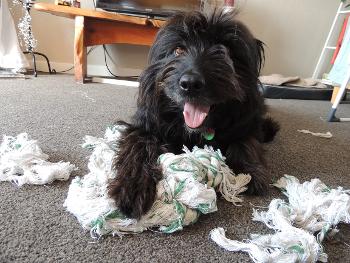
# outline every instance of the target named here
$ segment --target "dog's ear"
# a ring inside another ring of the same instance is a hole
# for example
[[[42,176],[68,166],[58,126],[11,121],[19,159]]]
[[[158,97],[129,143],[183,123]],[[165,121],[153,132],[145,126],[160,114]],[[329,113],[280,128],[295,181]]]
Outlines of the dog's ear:
[[[229,34],[225,35],[225,39],[231,52],[231,57],[234,63],[235,68],[242,73],[248,73],[252,74],[250,77],[258,78],[259,75],[265,60],[264,46],[263,42],[255,38],[247,27],[238,21],[234,20]]]
[[[230,56],[234,64],[235,69],[237,70],[239,74],[243,74],[242,77],[251,78],[257,78],[264,62],[264,46],[263,42],[255,38],[249,29],[241,22],[237,18],[239,11],[225,12],[221,10],[215,10],[213,14],[209,18],[209,22],[214,30],[211,32],[211,37],[220,41],[230,50]],[[248,72],[250,76],[247,75]]]
[[[159,120],[158,116],[159,112],[159,95],[156,88],[156,77],[157,73],[160,69],[160,64],[154,64],[147,67],[142,73],[139,78],[139,83],[140,83],[137,102],[137,111],[134,116],[134,120],[135,124],[143,127],[148,131],[155,129],[157,125]]]
[[[233,60],[236,67],[238,63],[238,67],[243,66],[242,70],[245,71],[249,70],[250,73],[254,74],[254,77],[258,78],[265,59],[264,50],[264,46],[263,42],[255,38],[249,29],[245,25],[238,21],[234,19],[233,21],[234,25],[233,26],[234,36],[232,37],[233,41],[231,39],[230,44],[233,49]]]
[[[260,72],[264,64],[265,60],[265,51],[264,47],[265,43],[258,39],[255,39],[256,43],[256,66],[258,74],[260,75]]]

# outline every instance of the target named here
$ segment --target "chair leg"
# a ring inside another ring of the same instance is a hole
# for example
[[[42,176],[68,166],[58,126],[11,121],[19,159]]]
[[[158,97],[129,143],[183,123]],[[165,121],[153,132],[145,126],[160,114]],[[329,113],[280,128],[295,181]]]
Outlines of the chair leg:
[[[33,69],[34,67],[33,72],[34,77],[37,77],[36,61],[35,55],[33,51],[25,51],[22,53],[27,54],[31,54],[33,63]]]
[[[56,74],[56,73],[55,69],[51,69],[50,63],[48,58],[45,54],[37,52],[32,52],[36,55],[39,55],[45,58],[46,61],[48,66],[48,70],[50,74]]]
[[[331,111],[329,112],[328,119],[327,118],[328,122],[338,122],[340,121],[339,118],[338,119],[335,115],[337,109],[335,108],[331,108]]]
[[[36,78],[37,76],[37,70],[36,63],[36,59],[35,55],[39,55],[45,58],[46,61],[48,66],[48,70],[50,74],[56,74],[56,70],[55,69],[51,69],[50,63],[48,57],[42,53],[31,51],[25,51],[22,53],[27,54],[31,54],[33,62],[34,73],[33,74]]]
[[[350,68],[348,71],[345,79],[341,85],[341,86],[337,94],[331,109],[328,116],[328,122],[335,122],[344,121],[348,121],[348,118],[337,118],[335,115],[338,105],[339,107],[340,102],[344,96],[346,92],[346,89],[348,85],[350,82]]]

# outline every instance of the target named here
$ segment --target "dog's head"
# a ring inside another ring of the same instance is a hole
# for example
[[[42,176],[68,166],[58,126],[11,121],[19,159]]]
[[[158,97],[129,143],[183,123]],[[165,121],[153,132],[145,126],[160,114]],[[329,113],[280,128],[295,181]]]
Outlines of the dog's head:
[[[159,32],[151,49],[149,57],[149,63],[154,75],[157,90],[163,92],[179,109],[183,110],[184,118],[187,127],[193,130],[200,130],[205,124],[207,117],[215,109],[216,105],[231,101],[237,101],[237,103],[243,103],[248,93],[257,90],[257,81],[263,57],[262,42],[254,38],[247,28],[235,19],[235,14],[216,11],[209,15],[198,12],[181,13],[172,18]]]

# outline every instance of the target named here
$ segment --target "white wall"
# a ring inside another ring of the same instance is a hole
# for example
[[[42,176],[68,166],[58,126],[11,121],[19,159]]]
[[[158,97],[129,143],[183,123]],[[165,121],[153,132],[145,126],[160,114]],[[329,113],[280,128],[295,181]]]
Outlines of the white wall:
[[[294,76],[311,77],[321,51],[334,18],[335,14],[340,3],[340,0],[247,0],[242,7],[241,19],[246,23],[256,36],[266,44],[266,62],[263,73],[267,74],[274,73],[280,73],[289,76]]]
[[[244,21],[257,37],[267,44],[266,62],[263,74],[279,73],[290,76],[296,75],[307,77],[311,76],[340,0],[241,0],[241,11],[240,18]],[[32,12],[34,33],[38,43],[37,51],[47,54],[56,69],[61,70],[71,66],[73,61],[74,20],[55,16],[33,10]],[[146,66],[148,47],[128,45],[109,45],[115,59],[116,67],[110,62],[113,72],[120,74],[134,75],[139,73]],[[101,75],[108,74],[105,68],[102,49],[98,47],[88,57],[88,74]],[[83,7],[92,8],[93,4],[92,0],[82,1]],[[54,2],[49,0],[42,0],[42,2]]]

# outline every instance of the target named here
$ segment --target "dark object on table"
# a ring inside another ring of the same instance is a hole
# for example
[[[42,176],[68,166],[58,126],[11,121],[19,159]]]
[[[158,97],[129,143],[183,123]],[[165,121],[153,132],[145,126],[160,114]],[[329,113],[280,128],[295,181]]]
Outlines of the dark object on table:
[[[153,17],[167,17],[171,16],[178,11],[182,11],[199,10],[201,6],[201,0],[169,0],[165,1],[161,0],[124,0],[120,1],[110,0],[97,0],[96,7],[104,9],[108,11],[130,14],[131,15],[137,15]]]
[[[81,5],[80,1],[76,0],[73,1],[73,6],[77,8],[80,8],[81,6]]]

